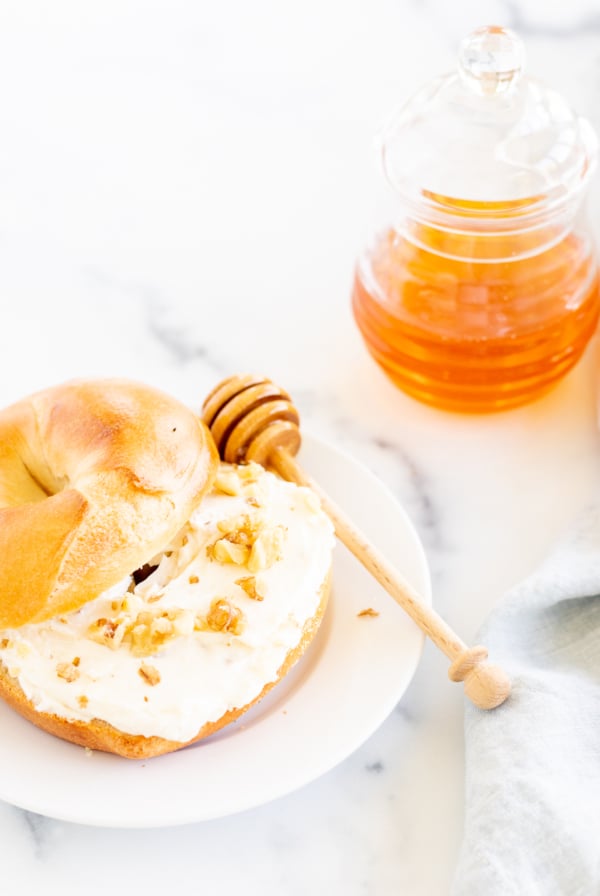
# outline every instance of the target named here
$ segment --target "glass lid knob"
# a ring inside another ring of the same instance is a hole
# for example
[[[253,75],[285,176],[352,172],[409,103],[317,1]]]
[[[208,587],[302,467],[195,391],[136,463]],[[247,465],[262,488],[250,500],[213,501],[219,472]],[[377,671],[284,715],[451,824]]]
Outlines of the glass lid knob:
[[[525,56],[524,45],[517,35],[508,29],[497,26],[486,26],[474,30],[462,41],[459,51],[459,71],[464,83],[477,94],[484,96],[503,94],[512,90],[517,83],[524,68]]]

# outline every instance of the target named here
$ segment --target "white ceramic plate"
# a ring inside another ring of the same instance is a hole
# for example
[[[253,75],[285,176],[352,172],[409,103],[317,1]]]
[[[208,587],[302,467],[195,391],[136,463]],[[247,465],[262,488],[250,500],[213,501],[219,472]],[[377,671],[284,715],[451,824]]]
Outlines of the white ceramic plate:
[[[370,577],[339,543],[334,558],[334,587],[320,633],[296,668],[255,708],[211,738],[179,752],[150,760],[133,761],[97,752],[91,753],[40,731],[0,703],[0,799],[40,814],[79,823],[116,827],[155,827],[188,823],[227,815],[261,804],[291,792],[332,768],[360,746],[388,716],[406,689],[419,660],[424,639],[415,625]],[[383,552],[392,559],[429,602],[430,582],[424,553],[413,527],[399,504],[373,475],[351,459],[314,438],[305,438],[299,460]],[[358,618],[357,614],[369,606],[379,611],[379,617]]]

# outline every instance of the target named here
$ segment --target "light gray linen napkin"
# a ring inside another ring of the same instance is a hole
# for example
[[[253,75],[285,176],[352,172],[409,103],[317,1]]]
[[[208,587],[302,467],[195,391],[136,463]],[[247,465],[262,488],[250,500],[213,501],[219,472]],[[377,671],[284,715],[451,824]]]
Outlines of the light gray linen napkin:
[[[504,705],[489,713],[466,706],[466,813],[464,838],[452,892],[453,896],[596,896],[600,893],[600,510],[592,509],[537,572],[511,591],[489,618],[476,641],[489,647],[492,660],[504,666],[513,680],[513,693]]]

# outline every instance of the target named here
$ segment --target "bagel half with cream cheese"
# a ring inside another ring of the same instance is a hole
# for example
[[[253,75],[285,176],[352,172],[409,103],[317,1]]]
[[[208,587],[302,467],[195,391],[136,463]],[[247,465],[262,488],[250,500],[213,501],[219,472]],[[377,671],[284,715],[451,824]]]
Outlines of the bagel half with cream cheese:
[[[155,390],[121,381],[92,381],[57,387],[0,412],[1,458],[9,460],[0,471],[4,508],[0,510],[0,529],[13,519],[21,494],[30,520],[36,504],[45,505],[43,521],[50,520],[48,546],[37,545],[44,531],[41,519],[25,537],[25,525],[17,526],[9,572],[19,591],[0,590],[0,697],[41,729],[80,745],[133,758],[154,756],[181,748],[215,732],[247,710],[287,673],[314,637],[323,615],[329,593],[333,529],[312,491],[287,483],[255,464],[217,467],[211,437],[192,412]],[[87,510],[55,521],[54,514],[69,505]],[[71,537],[64,534],[68,519],[78,523]],[[103,521],[97,542],[92,537],[97,520]],[[73,490],[64,504],[53,499]]]
[[[210,487],[217,467],[216,448],[206,428],[188,408],[156,389],[124,380],[96,380],[69,383],[42,391],[0,411],[0,628],[43,620],[78,608],[145,562],[179,530]]]

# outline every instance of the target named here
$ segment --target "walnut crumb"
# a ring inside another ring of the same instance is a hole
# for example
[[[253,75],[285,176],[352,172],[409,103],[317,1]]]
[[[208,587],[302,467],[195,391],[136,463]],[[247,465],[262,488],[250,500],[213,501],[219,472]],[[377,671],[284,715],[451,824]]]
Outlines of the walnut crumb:
[[[260,529],[261,521],[257,515],[243,514],[238,516],[217,522],[218,529],[231,543],[252,546]]]
[[[217,527],[222,536],[207,546],[206,551],[209,559],[225,564],[230,563],[246,567],[253,573],[269,568],[281,559],[286,530],[284,526],[269,524],[262,513],[250,513],[217,522]]]
[[[85,708],[87,707],[89,701],[87,696],[85,695],[82,695],[78,696],[77,701],[80,706],[80,707]]]
[[[138,673],[147,684],[151,686],[155,686],[161,681],[160,674],[156,668],[143,662],[138,669]]]
[[[56,670],[57,676],[70,683],[76,680],[79,676],[79,670],[71,663],[67,662],[57,663]]]
[[[175,608],[162,609],[140,611],[137,615],[123,613],[115,619],[109,620],[102,618],[95,621],[88,630],[89,638],[115,650],[122,645],[127,646],[133,655],[141,657],[150,656],[160,650],[170,641],[181,635],[191,633],[193,626],[193,612]]]
[[[234,496],[240,495],[241,491],[241,481],[235,469],[229,466],[221,465],[217,473],[214,486],[215,490],[219,491],[227,495]]]
[[[264,601],[264,595],[260,594],[257,588],[256,580],[255,576],[247,576],[239,579],[235,580],[235,584],[239,585],[249,598],[258,601]]]
[[[8,647],[10,643],[9,639],[7,638],[3,638],[0,642],[0,649],[4,649]]]
[[[188,580],[190,585],[191,584],[197,584],[199,581],[199,577],[196,575],[190,575]]]
[[[241,464],[237,467],[239,477],[245,482],[251,484],[257,482],[263,471],[262,466],[253,461],[249,461],[249,462]]]
[[[88,632],[91,639],[97,642],[113,649],[117,649],[122,641],[125,633],[125,627],[114,620],[110,620],[101,616],[89,627]]]
[[[250,554],[250,549],[247,545],[232,543],[226,538],[221,538],[213,544],[207,546],[207,556],[211,559],[223,564],[231,563],[236,565],[245,566]]]
[[[262,522],[256,515],[243,514],[220,521],[216,524],[221,537],[206,548],[209,558],[223,564],[233,564],[245,566],[250,557],[253,546],[259,534]]]
[[[81,657],[77,656],[72,660],[72,665],[76,667],[79,667],[80,663],[80,658]]]
[[[379,612],[370,607],[364,609],[357,614],[358,617],[377,617],[380,615]]]
[[[201,631],[211,630],[217,632],[228,632],[235,635],[241,634],[245,627],[245,618],[243,612],[226,598],[221,598],[217,597],[212,602],[210,606],[209,612],[206,617],[198,616],[196,618],[195,629]]]
[[[248,569],[252,572],[268,569],[282,559],[283,545],[285,537],[285,528],[280,525],[276,525],[262,528],[262,529],[253,543],[251,553],[247,563]]]

